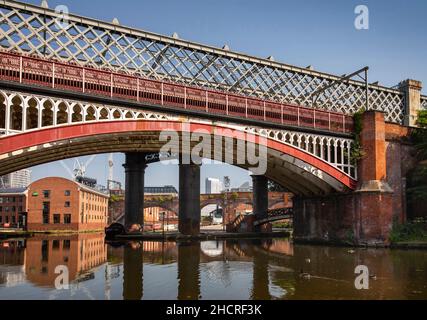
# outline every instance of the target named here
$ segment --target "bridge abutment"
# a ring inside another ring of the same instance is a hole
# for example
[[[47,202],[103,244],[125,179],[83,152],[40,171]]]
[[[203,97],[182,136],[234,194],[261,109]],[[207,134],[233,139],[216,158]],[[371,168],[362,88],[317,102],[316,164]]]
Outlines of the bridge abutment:
[[[144,188],[145,170],[147,166],[144,153],[133,152],[125,153],[126,161],[124,165],[125,171],[125,227],[127,231],[139,231],[138,229],[142,227],[144,223]]]
[[[320,197],[295,197],[294,202],[294,238],[296,242],[315,242],[344,243],[360,245],[387,245],[393,221],[392,214],[392,194],[374,191],[370,192],[356,192],[345,194],[337,194]]]
[[[396,198],[402,198],[402,191],[400,187],[395,193],[387,178],[387,161],[401,161],[386,154],[386,125],[383,112],[368,111],[363,114],[362,123],[363,128],[360,137],[364,155],[359,162],[359,181],[357,190],[351,193],[314,197],[295,197],[294,202],[294,236],[296,241],[347,242],[357,244],[388,244],[394,216],[393,204]],[[395,173],[389,172],[389,176]]]
[[[200,165],[192,163],[190,164],[179,164],[179,208],[178,231],[184,235],[194,236],[200,234],[200,223],[201,219],[200,202]]]

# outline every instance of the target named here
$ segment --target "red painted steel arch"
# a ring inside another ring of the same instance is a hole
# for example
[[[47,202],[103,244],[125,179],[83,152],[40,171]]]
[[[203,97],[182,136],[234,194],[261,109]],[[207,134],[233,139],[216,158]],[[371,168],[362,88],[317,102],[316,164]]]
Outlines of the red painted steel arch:
[[[121,120],[117,121],[93,122],[73,125],[54,127],[8,136],[0,139],[0,155],[11,153],[30,148],[60,141],[93,136],[119,133],[134,132],[160,132],[166,130],[173,130],[177,132],[193,132],[202,130],[228,137],[225,133],[234,132],[241,133],[242,131],[216,125],[195,123],[185,123],[178,121]],[[332,177],[350,189],[355,189],[356,181],[326,162],[316,157],[290,145],[279,142],[270,138],[260,139],[270,149],[289,155],[306,163],[316,168]],[[259,142],[256,136],[245,132],[246,136],[255,140]],[[233,135],[234,138],[239,135]]]

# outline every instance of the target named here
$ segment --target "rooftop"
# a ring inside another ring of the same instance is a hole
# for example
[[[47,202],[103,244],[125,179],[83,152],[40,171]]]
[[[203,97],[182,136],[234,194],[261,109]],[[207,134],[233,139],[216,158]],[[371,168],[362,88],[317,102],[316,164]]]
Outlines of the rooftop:
[[[0,194],[6,195],[7,194],[22,194],[26,192],[27,188],[8,188],[4,189],[0,189]]]

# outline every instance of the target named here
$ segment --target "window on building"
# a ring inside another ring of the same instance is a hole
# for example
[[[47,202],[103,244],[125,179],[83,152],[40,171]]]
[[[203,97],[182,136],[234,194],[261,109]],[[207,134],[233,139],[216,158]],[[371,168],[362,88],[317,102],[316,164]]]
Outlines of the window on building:
[[[48,213],[50,210],[50,202],[43,202],[43,205],[42,210],[44,213]]]
[[[12,210],[10,211],[15,212],[16,212],[16,207],[14,206],[12,206]]]
[[[50,202],[43,202],[43,212],[42,210],[43,218],[43,224],[49,224],[50,207]]]
[[[70,196],[71,195],[71,191],[69,190],[65,190],[64,195],[66,196]]]
[[[6,224],[9,223],[9,216],[5,216],[5,222]]]
[[[70,201],[66,201],[65,203],[65,207],[68,207],[66,208],[70,207]]]
[[[3,210],[3,207],[1,205],[0,207],[0,212],[4,211]]]
[[[12,216],[12,224],[16,224],[16,216]]]
[[[63,240],[63,249],[67,249],[66,250],[70,249],[70,240],[66,239],[68,240]]]
[[[44,198],[50,198],[50,195],[51,191],[49,190],[43,190],[43,194]]]
[[[60,241],[58,240],[53,240],[52,243],[52,249],[55,250],[59,250],[60,248]]]
[[[0,197],[0,203],[3,203],[4,201],[3,197]]]
[[[3,216],[0,215],[0,224],[3,223]]]
[[[19,205],[18,212],[23,212],[23,208],[24,207],[20,206]]]
[[[71,214],[64,214],[64,224],[71,224]]]
[[[53,223],[56,224],[60,224],[60,214],[54,214],[53,217]]]

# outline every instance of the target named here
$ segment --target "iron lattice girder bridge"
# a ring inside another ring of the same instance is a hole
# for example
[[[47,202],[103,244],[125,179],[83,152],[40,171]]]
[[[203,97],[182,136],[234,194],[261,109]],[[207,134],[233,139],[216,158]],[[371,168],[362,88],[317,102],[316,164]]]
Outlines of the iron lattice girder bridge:
[[[160,80],[168,80],[189,85],[201,86],[291,104],[312,107],[312,94],[320,89],[338,81],[318,96],[316,106],[327,110],[351,115],[366,104],[365,87],[363,82],[351,80],[339,82],[340,77],[303,68],[296,67],[276,62],[269,59],[263,59],[178,39],[73,15],[67,15],[65,21],[63,14],[49,9],[7,0],[1,0],[0,5],[0,46],[6,50],[89,67],[107,69],[111,71]],[[370,85],[368,94],[370,108],[386,112],[386,121],[403,123],[405,108],[405,97],[401,91],[376,85]],[[424,96],[421,103],[426,108],[427,100]]]

